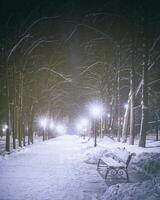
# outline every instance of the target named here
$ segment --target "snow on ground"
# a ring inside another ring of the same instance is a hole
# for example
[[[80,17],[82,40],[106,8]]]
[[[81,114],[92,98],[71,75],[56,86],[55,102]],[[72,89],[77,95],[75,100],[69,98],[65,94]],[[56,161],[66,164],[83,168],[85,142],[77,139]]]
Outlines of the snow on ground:
[[[61,136],[45,142],[40,142],[30,146],[28,146],[20,151],[0,158],[0,200],[65,200],[137,200],[141,199],[152,200],[160,200],[160,142],[147,141],[147,148],[140,148],[136,145],[132,146],[118,142],[106,137],[98,140],[98,146],[93,148],[93,139],[87,140],[89,139],[83,140],[77,136]],[[114,153],[118,146],[121,148],[125,147],[128,151],[137,153],[133,159],[130,168],[129,168],[130,182],[122,181],[116,180],[106,183],[104,182],[103,175],[97,172],[96,168],[96,164],[100,156],[107,153],[107,154]]]
[[[106,187],[105,184],[95,169],[95,166],[89,165],[81,161],[81,149],[83,144],[78,136],[63,136],[44,142],[40,142],[34,145],[27,147],[19,152],[11,154],[6,156],[0,160],[0,200],[65,200],[88,200],[93,199],[97,192],[98,193],[104,191]]]
[[[159,182],[160,184],[160,178],[157,178],[157,179],[134,183],[127,183],[117,184],[112,186],[107,189],[100,199],[103,200],[142,200],[159,200],[160,198],[160,187]]]
[[[106,137],[98,140],[97,148],[93,148],[93,141],[90,141],[89,144],[83,147],[84,155],[84,162],[91,164],[96,164],[99,158],[103,155],[107,155],[114,154],[118,148],[123,149],[124,147],[128,151],[137,154],[133,158],[129,168],[130,183],[121,182],[120,183],[118,179],[111,182],[107,181],[106,192],[97,199],[104,200],[138,200],[142,199],[149,200],[160,200],[160,141],[156,142],[151,140],[147,141],[147,148],[142,148],[137,146],[138,141],[135,142],[135,145],[132,146],[124,143],[117,142],[109,138]],[[102,176],[104,176],[103,174],[102,172]]]
[[[114,151],[117,151],[117,148],[123,149],[124,148],[129,152],[134,153],[137,155],[134,157],[133,158],[131,164],[132,162],[133,167],[142,172],[145,173],[150,176],[154,176],[158,173],[160,173],[160,141],[153,141],[151,140],[147,141],[147,146],[146,148],[142,148],[137,146],[137,142],[136,140],[135,145],[129,145],[125,143],[117,142],[114,140],[107,137],[106,137],[102,139],[99,139],[97,143],[98,143],[97,148],[93,148],[93,142],[91,139],[89,142],[84,148],[85,156],[84,155],[84,160],[86,163],[95,164],[97,163],[100,157],[104,154],[114,154]]]
[[[5,155],[6,154],[5,150],[6,136],[2,136],[4,137],[0,137],[0,155]],[[13,149],[12,137],[10,137],[11,144],[10,145],[10,150],[11,152],[10,153],[18,151],[22,149],[22,148],[26,148],[24,147],[19,147],[18,143],[18,139],[16,139],[16,149]],[[34,135],[34,143],[38,143],[38,142],[42,141],[42,137],[40,137],[36,135],[35,137]],[[25,136],[25,141],[27,147],[28,144],[28,138],[29,137]],[[23,146],[23,141],[22,144]]]

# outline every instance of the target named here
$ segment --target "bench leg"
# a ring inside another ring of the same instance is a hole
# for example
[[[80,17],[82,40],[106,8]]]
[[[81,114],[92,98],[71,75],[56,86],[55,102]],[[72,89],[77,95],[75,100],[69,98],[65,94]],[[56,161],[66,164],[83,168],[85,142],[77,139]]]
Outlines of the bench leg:
[[[98,170],[100,165],[101,159],[99,159],[98,162],[97,166],[97,170]]]
[[[125,170],[127,179],[127,182],[129,182],[129,179],[128,170]]]
[[[109,171],[109,169],[108,167],[105,175],[105,181],[106,181]]]

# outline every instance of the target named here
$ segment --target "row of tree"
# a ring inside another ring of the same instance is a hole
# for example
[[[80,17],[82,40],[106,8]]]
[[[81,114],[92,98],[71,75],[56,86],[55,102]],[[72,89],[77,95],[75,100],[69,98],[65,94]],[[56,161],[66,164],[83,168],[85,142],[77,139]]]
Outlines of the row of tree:
[[[23,30],[14,30],[12,37],[8,32],[8,27],[3,27],[6,32],[1,41],[1,89],[1,121],[7,123],[8,127],[6,137],[6,150],[10,151],[10,135],[12,135],[12,140],[13,148],[16,148],[16,144],[17,138],[19,147],[26,145],[26,136],[28,136],[28,144],[33,143],[33,134],[35,127],[35,122],[36,116],[46,113],[50,116],[57,118],[68,116],[72,119],[80,112],[82,106],[93,99],[97,99],[105,104],[110,114],[110,119],[108,128],[106,128],[105,133],[111,136],[117,136],[118,141],[126,142],[129,134],[129,143],[134,145],[134,139],[137,134],[136,126],[138,121],[140,125],[139,134],[139,146],[145,147],[146,143],[146,134],[149,129],[148,124],[149,118],[158,121],[159,117],[158,103],[159,93],[157,86],[159,79],[158,63],[159,63],[158,46],[160,39],[158,31],[155,35],[151,30],[156,28],[159,22],[153,20],[149,12],[149,6],[145,1],[140,8],[135,2],[127,7],[124,13],[118,12],[115,15],[107,13],[90,13],[75,21],[68,21],[63,17],[59,18],[55,17],[42,17],[33,22]],[[56,27],[63,21],[66,37],[62,37],[61,29]],[[128,101],[128,107],[124,114],[123,105]],[[36,31],[43,27],[43,32]],[[44,32],[51,29],[50,33]]]

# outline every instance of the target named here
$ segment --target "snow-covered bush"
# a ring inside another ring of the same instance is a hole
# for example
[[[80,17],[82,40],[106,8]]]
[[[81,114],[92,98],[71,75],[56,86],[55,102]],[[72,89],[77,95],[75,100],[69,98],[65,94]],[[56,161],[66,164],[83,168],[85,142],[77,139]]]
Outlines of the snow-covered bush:
[[[150,176],[154,176],[160,174],[160,153],[144,153],[146,152],[142,153],[136,156],[132,163],[134,167],[138,170],[143,172]]]
[[[90,164],[97,164],[99,159],[103,154],[104,153],[104,149],[100,148],[93,148],[89,149],[89,150],[85,152],[85,157],[84,162]]]
[[[100,199],[101,200],[143,200],[141,199],[148,200],[159,200],[160,198],[160,177],[157,177],[157,178],[150,180],[142,182],[134,183],[125,183],[113,185],[109,187]]]

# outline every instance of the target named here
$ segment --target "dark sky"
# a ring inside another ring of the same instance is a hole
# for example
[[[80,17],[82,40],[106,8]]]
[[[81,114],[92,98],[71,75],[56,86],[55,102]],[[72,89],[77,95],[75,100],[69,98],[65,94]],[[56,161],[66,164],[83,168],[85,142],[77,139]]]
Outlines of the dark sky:
[[[5,24],[9,26],[23,27],[24,29],[33,21],[41,17],[55,16],[57,15],[63,17],[61,18],[76,20],[79,18],[81,18],[87,14],[92,13],[105,13],[120,14],[128,17],[131,13],[134,1],[136,5],[137,15],[141,15],[141,9],[140,9],[142,2],[148,2],[149,7],[150,11],[150,15],[158,21],[160,18],[160,5],[159,0],[65,0],[67,1],[61,0],[0,0],[0,22],[1,26]]]
[[[65,0],[67,1],[61,0],[0,0],[0,24],[2,25],[7,24],[15,26],[22,26],[24,27],[30,24],[31,22],[40,17],[56,16],[57,15],[70,19],[70,18],[75,19],[80,18],[89,13],[102,13],[102,12],[115,14],[119,14],[127,16],[131,14],[131,10],[133,6],[133,2],[135,2],[137,9],[137,14],[141,16],[141,9],[140,9],[142,2],[148,2],[151,17],[159,19],[160,17],[160,5],[159,0],[102,0]]]
[[[81,0],[65,0],[67,1],[59,0],[6,0],[2,0],[0,1],[1,15],[1,21],[3,20],[4,21],[8,19],[8,17],[12,17],[16,19],[17,20],[22,20],[27,17],[27,15],[31,14],[31,18],[35,17],[35,15],[39,16],[59,14],[69,13],[71,12],[78,15],[89,12],[98,11],[120,12],[124,12],[125,14],[125,9],[132,5],[134,1],[130,0],[103,0],[97,1],[99,0],[85,0],[87,1]],[[157,0],[148,0],[149,4],[151,10],[153,15],[158,13],[159,11],[159,1]],[[136,4],[141,4],[142,1],[147,2],[147,0],[135,0]]]
[[[58,16],[58,20],[56,25],[53,21],[45,21],[40,23],[39,26],[34,26],[34,30],[30,31],[33,38],[28,45],[33,44],[34,40],[43,37],[55,39],[65,40],[75,24],[63,22],[67,20],[74,21],[81,23],[85,23],[91,25],[96,28],[105,32],[105,34],[112,23],[112,30],[110,33],[116,41],[120,37],[117,30],[118,23],[121,23],[121,30],[124,34],[128,28],[124,20],[116,21],[115,28],[114,27],[114,16],[121,16],[121,20],[122,18],[128,19],[132,14],[134,2],[135,2],[135,6],[136,16],[138,18],[143,15],[142,10],[142,2],[144,5],[148,5],[150,15],[151,23],[153,22],[154,29],[153,30],[152,37],[158,36],[159,32],[159,23],[157,23],[160,19],[160,0],[68,0],[64,1],[60,0],[0,0],[0,25],[1,29],[0,34],[0,39],[7,38],[11,41],[9,45],[8,49],[11,49],[16,42],[21,38],[23,34],[30,25],[36,20],[40,18],[47,17],[51,17]],[[79,52],[79,46],[91,38],[89,37],[95,38],[94,34],[98,33],[89,31],[87,32],[82,29],[78,31],[72,39],[71,43],[68,42],[66,46],[62,49],[61,54],[66,56],[66,63],[62,66],[62,70],[65,74],[65,68],[68,72],[69,75],[69,67],[71,66],[72,73],[76,79],[79,72],[75,66],[79,66],[79,64],[83,64],[84,57],[83,52]],[[54,51],[55,46],[49,48],[49,43],[48,46],[39,47],[39,51],[41,51],[46,56],[47,53],[47,61],[51,58],[50,53]],[[109,60],[110,44],[108,43],[100,45],[99,50],[103,49],[103,46],[108,46],[108,58]],[[102,14],[100,20],[96,20],[95,16],[98,14]],[[112,16],[112,19],[108,18],[103,19],[106,15]],[[95,53],[95,55],[102,54],[100,51]],[[74,88],[72,88],[73,94],[72,96],[77,97],[74,94]],[[59,71],[61,71],[61,66],[59,66]],[[91,13],[92,17],[88,17]],[[58,55],[55,53],[56,57]]]

